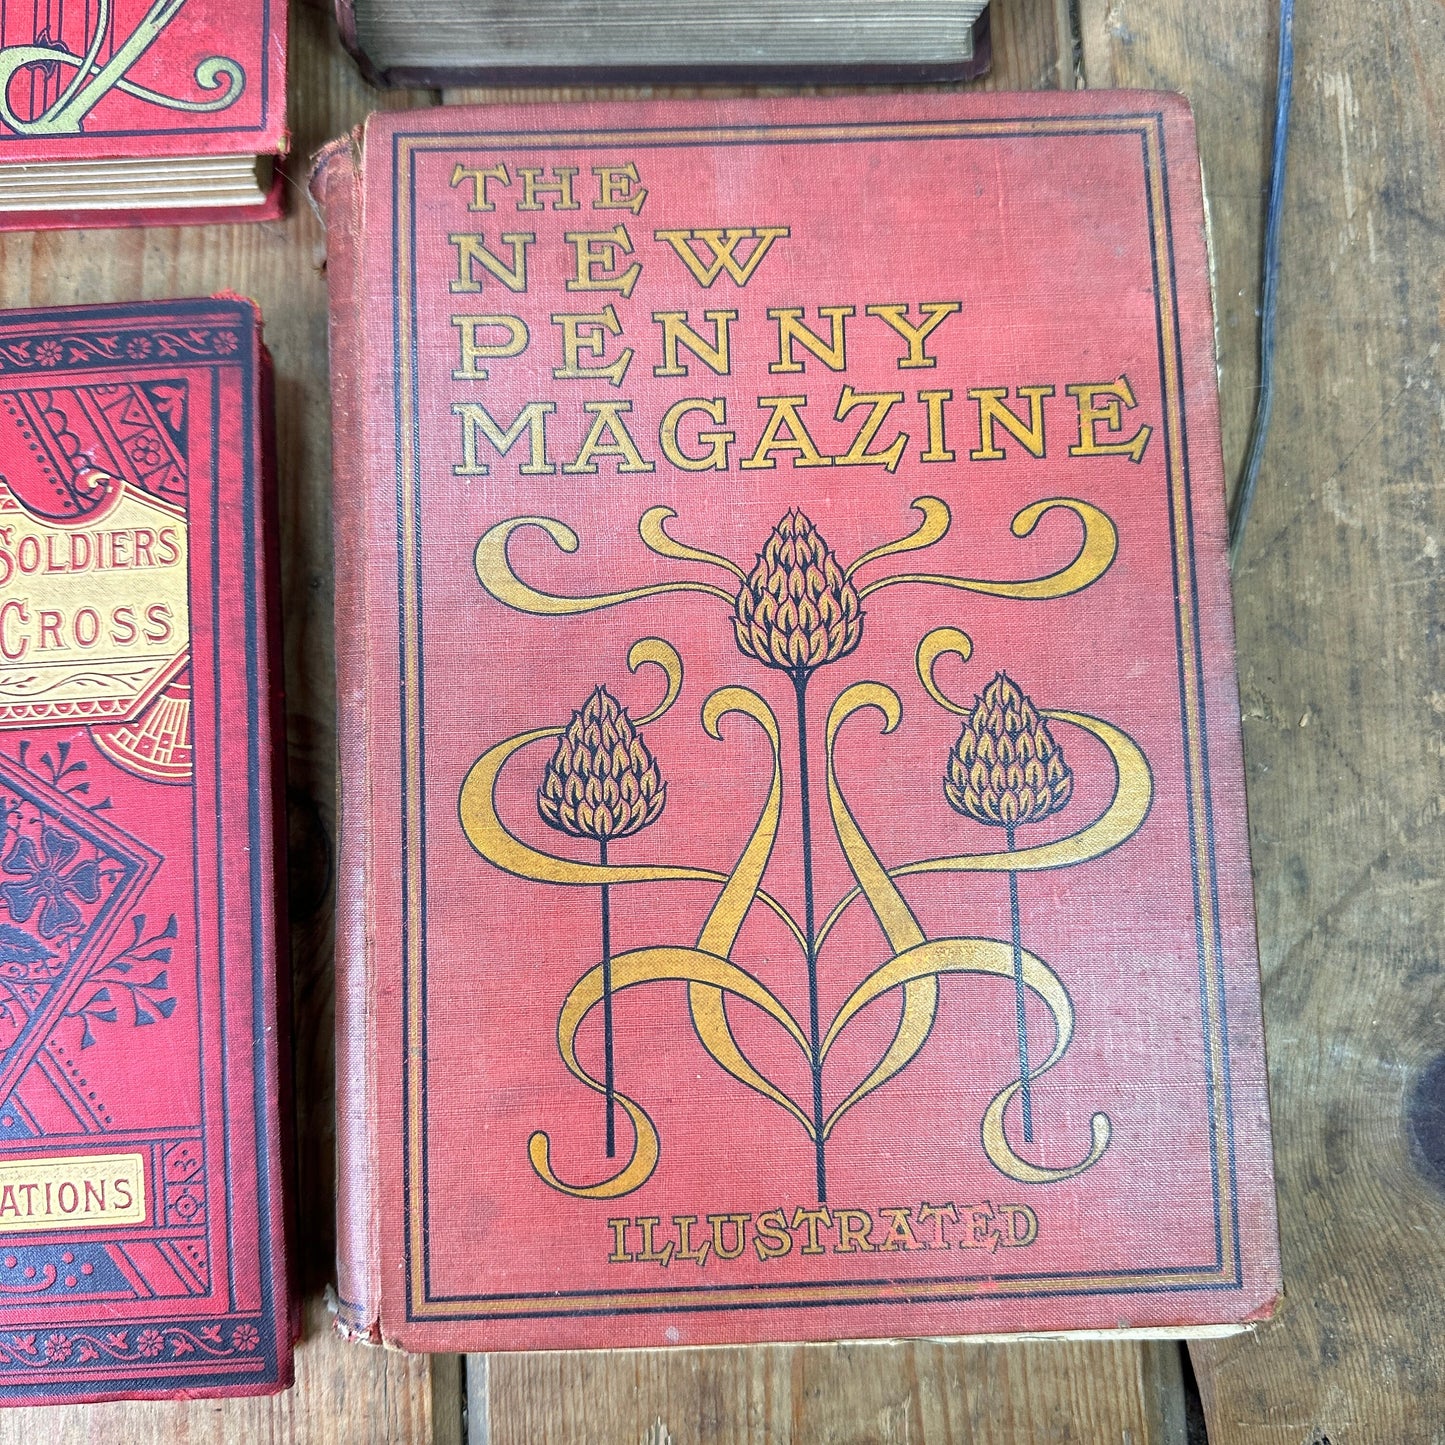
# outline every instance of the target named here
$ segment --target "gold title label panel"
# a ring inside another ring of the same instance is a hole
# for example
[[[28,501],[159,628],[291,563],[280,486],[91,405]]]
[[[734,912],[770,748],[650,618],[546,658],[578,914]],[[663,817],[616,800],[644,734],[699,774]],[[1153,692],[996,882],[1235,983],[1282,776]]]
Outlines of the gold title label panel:
[[[83,524],[59,524],[29,513],[6,487],[0,486],[0,727],[28,726],[48,722],[125,722],[137,716],[185,661],[189,640],[187,593],[187,530],[184,516],[164,501],[119,484],[108,505]]]
[[[147,1220],[144,1155],[137,1152],[0,1161],[0,1234],[26,1231],[91,1228],[119,1224],[142,1224]]]

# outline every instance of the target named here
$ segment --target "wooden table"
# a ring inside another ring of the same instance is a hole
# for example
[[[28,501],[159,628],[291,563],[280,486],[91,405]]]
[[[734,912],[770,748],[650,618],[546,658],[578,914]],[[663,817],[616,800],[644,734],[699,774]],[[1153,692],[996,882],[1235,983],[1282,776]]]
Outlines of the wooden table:
[[[322,8],[297,3],[292,42],[293,206],[286,222],[246,227],[0,237],[0,299],[12,306],[242,291],[260,300],[278,372],[283,538],[302,1254],[307,1323],[293,1392],[271,1400],[11,1411],[0,1417],[0,1442],[452,1442],[498,1445],[908,1442],[912,1445],[1184,1445],[1207,1423],[1210,1445],[1422,1445],[1445,1441],[1445,1068],[1445,998],[1440,817],[1445,805],[1445,604],[1440,563],[1445,530],[1445,368],[1441,354],[1445,272],[1445,7],[1401,0],[1373,6],[1319,0],[1299,13],[1275,418],[1255,513],[1235,584],[1287,1293],[1277,1320],[1252,1334],[1190,1350],[1197,1395],[1173,1344],[877,1345],[602,1355],[414,1358],[345,1344],[329,1332],[323,1298],[333,1246],[331,856],[334,768],[324,236],[303,195],[308,154],[375,108],[500,95],[375,94],[360,82]],[[1195,102],[1212,216],[1227,472],[1238,471],[1254,397],[1260,232],[1275,48],[1273,0],[1201,6],[1162,0],[994,0],[995,88],[1124,85],[1182,89]]]

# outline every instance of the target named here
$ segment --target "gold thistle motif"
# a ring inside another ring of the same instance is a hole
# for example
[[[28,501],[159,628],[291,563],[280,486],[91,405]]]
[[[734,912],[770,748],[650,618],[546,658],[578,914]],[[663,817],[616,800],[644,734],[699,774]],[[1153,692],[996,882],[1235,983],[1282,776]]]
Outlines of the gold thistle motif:
[[[944,782],[945,798],[956,811],[981,823],[1004,827],[1007,852],[1014,852],[1016,826],[1041,821],[1065,807],[1072,795],[1073,775],[1046,724],[1031,701],[1005,673],[999,671],[977,700],[950,755]],[[1017,871],[1008,871],[1023,1139],[1033,1141],[1032,1106]]]
[[[769,666],[801,677],[824,663],[836,661],[856,649],[861,639],[863,616],[859,593],[838,563],[837,557],[807,516],[792,508],[774,528],[756,564],[737,593],[734,622],[737,645],[743,653]]]
[[[538,794],[538,810],[548,825],[573,837],[590,838],[601,842],[630,836],[656,821],[664,809],[666,790],[655,761],[623,707],[600,685],[562,733]]]
[[[1050,513],[1071,514],[1083,531],[1073,559],[1029,577],[1001,580],[909,571],[868,574],[884,560],[934,547],[951,529],[948,505],[925,495],[911,503],[920,520],[906,533],[864,551],[845,567],[801,510],[789,510],[771,531],[750,569],[667,531],[678,514],[667,505],[649,506],[637,520],[640,543],[658,558],[716,569],[717,581],[689,575],[585,595],[539,590],[515,571],[508,546],[519,531],[539,531],[564,554],[580,550],[579,534],[556,517],[510,516],[487,529],[473,552],[478,581],[491,599],[525,615],[562,619],[677,593],[724,604],[741,654],[788,678],[794,694],[797,750],[790,759],[783,717],[763,695],[744,685],[719,685],[702,704],[702,729],[720,741],[722,719],[741,713],[762,728],[772,748],[772,783],[746,846],[730,873],[669,862],[609,863],[609,839],[632,836],[662,814],[663,787],[649,752],[632,748],[637,732],[674,706],[682,684],[682,663],[674,648],[655,637],[640,639],[627,654],[634,673],[642,660],[663,663],[669,686],[661,706],[634,722],[601,688],[566,727],[534,727],[489,745],[467,773],[458,802],[462,828],[481,858],[510,874],[550,885],[596,887],[600,893],[601,967],[589,967],[563,1000],[557,1027],[558,1054],[572,1077],[607,1096],[607,1157],[615,1156],[614,1103],[629,1117],[634,1141],[624,1166],[593,1183],[572,1182],[553,1169],[551,1139],[539,1128],[527,1141],[532,1168],[549,1187],[577,1198],[618,1199],[647,1183],[660,1159],[660,1133],[639,1102],[615,1088],[613,992],[662,981],[683,981],[696,1038],[720,1069],[792,1115],[814,1143],[818,1202],[827,1201],[826,1145],[843,1115],[906,1068],[930,1036],[944,975],[1013,976],[1020,1074],[993,1096],[979,1126],[988,1161],[1010,1179],[1039,1185],[1075,1176],[1097,1164],[1111,1138],[1107,1115],[1093,1114],[1091,1148],[1076,1162],[1054,1168],[1017,1154],[1006,1121],[1011,1103],[1020,1097],[1025,1142],[1032,1142],[1030,1085],[1062,1060],[1073,1035],[1074,1013],[1068,990],[1044,960],[1021,947],[1015,839],[1016,826],[1046,819],[1070,803],[1073,779],[1044,721],[1079,726],[1111,754],[1117,782],[1100,818],[1019,858],[1027,869],[1063,867],[1100,857],[1142,826],[1152,795],[1148,761],[1132,739],[1105,721],[1070,712],[1040,714],[1002,674],[987,695],[997,713],[952,702],[933,679],[934,663],[947,652],[968,660],[973,644],[958,628],[936,628],[918,643],[918,677],[935,703],[969,723],[943,770],[952,807],[1004,830],[1007,848],[886,866],[863,835],[838,785],[833,753],[843,723],[859,711],[877,710],[892,733],[903,713],[899,695],[881,682],[854,683],[831,702],[823,735],[828,810],[855,885],[830,908],[816,896],[810,755],[808,688],[817,670],[860,649],[867,598],[888,586],[923,585],[1022,601],[1071,596],[1096,582],[1113,565],[1118,537],[1109,517],[1086,503],[1057,497],[1033,503],[1012,518],[1012,536],[1029,538]],[[1008,873],[1012,938],[930,937],[893,880],[902,874],[939,871]],[[610,891],[621,884],[667,884],[684,878],[723,886],[695,945],[669,942],[613,952]],[[498,783],[512,759],[546,735],[557,742],[535,795],[548,827],[597,844],[596,862],[545,852],[511,830],[498,811]],[[830,1022],[821,1015],[819,953],[852,903],[865,898],[883,928],[891,954],[858,984]],[[798,1016],[735,959],[740,933],[756,904],[764,904],[797,938],[808,966],[807,1017]],[[854,1018],[872,1002],[902,990],[899,1030],[877,1063],[841,1102],[824,1099],[824,1067]],[[758,1071],[734,1034],[728,1007],[753,1006],[792,1037],[811,1068],[812,1098],[793,1097]],[[804,913],[800,919],[762,883],[777,870],[774,843],[795,797]],[[1053,1047],[1031,1063],[1024,1005],[1031,990],[1054,1024]],[[584,1022],[601,1006],[605,1071],[601,1080],[577,1050]]]
[[[625,710],[605,688],[599,685],[561,734],[537,795],[539,813],[546,824],[573,837],[594,839],[598,844],[600,866],[608,866],[608,841],[631,836],[656,821],[664,809],[666,793],[657,765]],[[611,1159],[616,1153],[614,1039],[610,884],[601,884],[601,956],[603,982],[605,1075],[605,1153]]]
[[[985,824],[1008,827],[1041,821],[1064,807],[1072,796],[1073,774],[1036,707],[1005,673],[999,672],[978,698],[949,757],[943,788],[948,802],[957,812]]]

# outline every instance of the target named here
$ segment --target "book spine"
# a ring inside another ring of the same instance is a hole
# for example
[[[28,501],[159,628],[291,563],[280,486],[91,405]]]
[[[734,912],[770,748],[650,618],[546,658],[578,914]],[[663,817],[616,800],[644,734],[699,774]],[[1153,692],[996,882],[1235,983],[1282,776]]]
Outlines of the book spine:
[[[338,840],[336,933],[337,1257],[336,1322],[343,1334],[371,1342],[380,1341],[379,1178],[376,1147],[377,1092],[373,1008],[375,996],[374,962],[367,923],[370,876],[366,688],[365,505],[360,312],[361,197],[355,137],[346,137],[320,153],[310,184],[327,229],[327,264],[330,299],[329,336],[333,420],[332,497],[338,733]]]
[[[286,1307],[276,1312],[286,1346],[301,1338],[301,1289],[297,1269],[297,1144],[295,1123],[293,993],[291,968],[286,966],[290,934],[290,917],[288,891],[287,738],[283,651],[275,368],[269,350],[258,340],[260,392],[261,459],[259,526],[259,554],[265,559],[264,622],[267,703],[269,711],[270,817],[273,867],[267,883],[275,904],[274,1007],[269,999],[265,1017],[275,1018],[273,1074],[277,1121],[269,1136],[280,1141],[272,1234],[287,1264],[285,1275]],[[292,1382],[289,1368],[284,1381]]]

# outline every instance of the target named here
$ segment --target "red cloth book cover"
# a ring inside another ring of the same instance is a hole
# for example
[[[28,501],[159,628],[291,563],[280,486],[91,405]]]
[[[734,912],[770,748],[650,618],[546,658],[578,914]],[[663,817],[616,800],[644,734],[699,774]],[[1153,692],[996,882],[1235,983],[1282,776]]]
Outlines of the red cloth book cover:
[[[0,857],[0,1402],[271,1392],[291,1381],[291,1347],[278,1108],[282,1059],[276,964],[275,757],[279,677],[275,670],[269,376],[256,309],[246,301],[218,299],[0,313]]]
[[[96,0],[95,4],[50,0],[24,4],[0,0],[0,167],[167,157],[264,157],[284,154],[289,144],[285,118],[287,0],[152,0]],[[196,208],[183,197],[131,211],[0,211],[0,229],[86,224],[117,226],[175,221],[270,219],[279,213],[280,189],[268,185],[259,204]]]
[[[330,230],[342,759],[339,978],[341,1323],[418,1350],[480,1350],[1095,1330],[1209,1333],[1268,1315],[1279,1279],[1225,536],[1204,220],[1191,116],[1179,97],[1129,93],[891,97],[447,110],[382,115],[323,155],[313,182]]]

